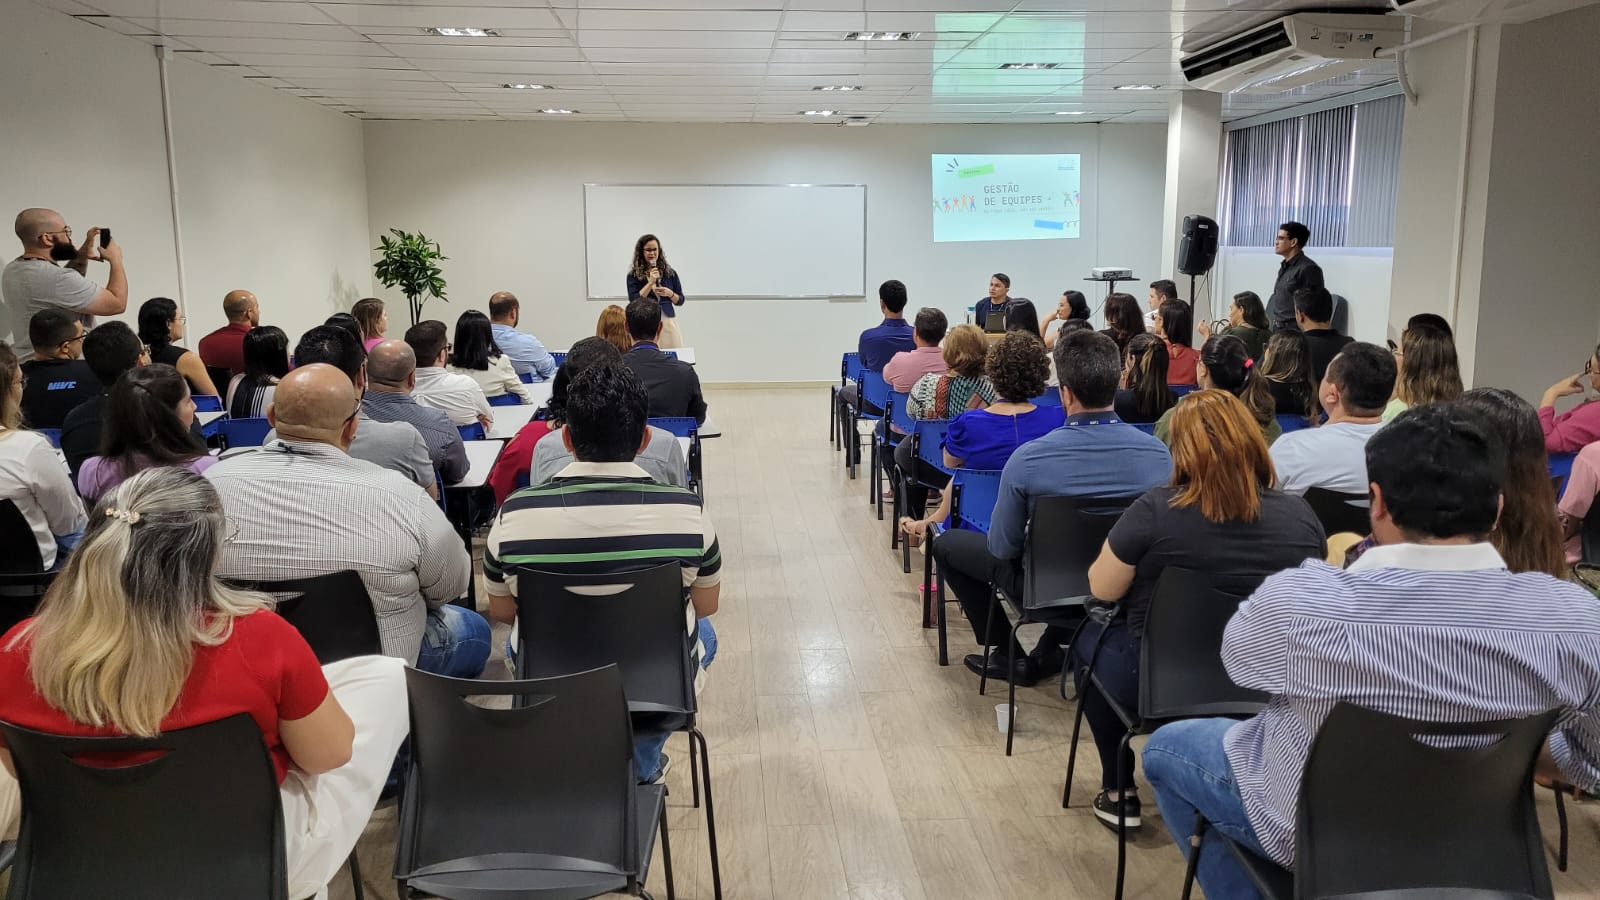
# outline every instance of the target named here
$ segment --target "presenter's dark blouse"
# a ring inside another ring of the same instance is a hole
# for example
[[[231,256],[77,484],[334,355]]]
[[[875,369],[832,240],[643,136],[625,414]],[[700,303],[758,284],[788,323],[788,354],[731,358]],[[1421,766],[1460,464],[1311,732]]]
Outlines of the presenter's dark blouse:
[[[681,302],[685,299],[677,271],[672,271],[661,278],[658,284],[667,288],[679,296]],[[645,279],[638,278],[630,273],[627,278],[627,286],[628,298],[630,302],[640,298],[640,292],[647,283]],[[663,317],[675,317],[675,303],[665,298],[657,298],[661,304]]]

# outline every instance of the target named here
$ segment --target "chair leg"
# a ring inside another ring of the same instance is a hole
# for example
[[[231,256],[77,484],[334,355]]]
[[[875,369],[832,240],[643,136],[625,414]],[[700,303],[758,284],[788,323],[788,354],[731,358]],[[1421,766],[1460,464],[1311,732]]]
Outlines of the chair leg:
[[[895,469],[890,469],[888,481],[889,490],[893,493],[890,518],[891,550],[897,550],[902,542],[898,524],[901,516],[902,504],[901,490],[904,480],[899,477]]]
[[[838,389],[834,388],[830,390],[829,415],[829,430],[830,446],[835,445],[836,429],[836,419],[838,404]]]
[[[870,502],[875,505],[877,520],[882,521],[883,517],[883,502],[882,498],[883,484],[882,478],[883,474],[882,464],[881,445],[874,435],[870,449],[870,457],[873,473],[872,487],[873,495]]]
[[[1118,802],[1118,856],[1114,900],[1123,900],[1126,866],[1126,853],[1127,837],[1125,804]],[[1125,791],[1121,786],[1124,781],[1123,759],[1131,743],[1132,730],[1125,732],[1119,744],[1116,785],[1119,796],[1125,798]]]
[[[1563,791],[1557,787],[1553,792],[1555,796],[1555,804],[1558,821],[1558,842],[1557,867],[1559,872],[1566,872],[1568,867],[1568,848],[1569,830],[1564,801]]]
[[[364,900],[364,888],[356,850],[354,848],[347,860],[352,882],[353,897],[357,900]]]
[[[716,900],[723,899],[714,815],[708,745],[705,736],[697,727],[689,731],[691,744],[698,741],[702,758],[700,768],[701,775],[704,781],[707,828],[713,883],[713,895]]]
[[[692,795],[692,808],[696,809],[700,808],[700,781],[698,773],[698,761],[694,749],[693,740],[691,736],[690,743],[690,759]]]
[[[662,860],[667,893],[667,900],[675,900],[675,886],[670,847],[670,843],[666,804],[662,803],[659,825],[659,836],[662,852]]]
[[[938,637],[939,666],[949,666],[947,627],[947,616],[945,585],[941,574],[936,571],[934,576],[935,580],[934,590],[936,597],[936,621]]]
[[[1012,660],[1007,672],[1008,690],[1008,708],[1006,742],[1006,756],[1012,756],[1012,750],[1017,713],[1015,676],[1016,668],[1016,661]],[[1017,634],[1024,619],[1020,617],[1012,626],[1010,634],[1011,647],[1015,648],[1018,644]]]
[[[979,694],[983,696],[986,692],[987,672],[990,664],[992,648],[989,644],[989,640],[992,635],[992,624],[999,611],[999,596],[997,591],[991,586],[990,595],[990,601],[984,638],[985,644],[984,650],[983,671],[980,675],[980,683]]]
[[[934,536],[931,529],[925,533],[923,546],[924,552],[923,579],[920,587],[922,607],[922,616],[921,627],[925,629],[932,626],[933,606],[933,584],[932,543]]]
[[[1207,823],[1203,815],[1197,813],[1194,830],[1189,840],[1190,846],[1183,885],[1181,900],[1190,900],[1193,885],[1196,877],[1198,862],[1203,844],[1203,838]]]
[[[1072,789],[1076,758],[1084,715],[1083,691],[1079,689],[1076,701],[1076,709],[1072,734],[1069,744],[1069,756],[1062,800],[1062,809],[1068,808]]]

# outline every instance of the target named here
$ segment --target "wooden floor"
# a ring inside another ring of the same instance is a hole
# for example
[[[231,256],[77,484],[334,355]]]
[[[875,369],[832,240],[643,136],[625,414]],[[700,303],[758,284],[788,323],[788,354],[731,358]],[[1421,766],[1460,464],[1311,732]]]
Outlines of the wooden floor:
[[[1006,759],[993,708],[1005,695],[982,697],[960,657],[977,648],[952,602],[951,667],[937,666],[935,632],[921,629],[917,595],[922,558],[914,554],[914,575],[904,575],[888,546],[887,522],[875,520],[866,481],[849,481],[828,441],[824,389],[709,390],[707,400],[725,436],[704,443],[708,506],[725,556],[721,610],[714,619],[721,644],[702,699],[703,727],[710,741],[725,898],[821,900],[983,900],[987,898],[1110,898],[1114,886],[1115,840],[1084,807],[1099,785],[1100,767],[1085,729],[1072,810],[1059,807],[1072,715],[1051,684],[1021,692],[1016,754]],[[690,808],[686,744],[673,738],[669,801],[677,895],[686,899],[712,897],[702,811]],[[1182,857],[1166,835],[1146,787],[1145,828],[1130,846],[1127,897],[1176,898],[1181,885]],[[1573,871],[1553,874],[1562,897],[1600,896],[1600,845],[1596,804],[1571,805]],[[368,897],[391,897],[395,809],[378,810],[360,846]],[[1554,809],[1546,795],[1540,799],[1548,843],[1555,843]],[[658,863],[648,886],[658,900],[666,897]],[[332,885],[335,899],[351,896],[347,877]],[[503,676],[498,650],[491,677]]]

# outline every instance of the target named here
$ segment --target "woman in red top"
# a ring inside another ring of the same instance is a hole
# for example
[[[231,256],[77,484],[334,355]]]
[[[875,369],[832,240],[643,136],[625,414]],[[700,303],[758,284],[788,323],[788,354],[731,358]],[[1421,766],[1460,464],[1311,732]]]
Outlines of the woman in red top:
[[[1180,299],[1167,299],[1159,306],[1154,322],[1154,331],[1166,341],[1169,357],[1169,363],[1167,380],[1169,385],[1197,385],[1196,363],[1199,359],[1199,352],[1192,347],[1193,325],[1192,310],[1188,303]]]
[[[178,468],[153,468],[133,476],[107,495],[91,516],[85,536],[48,592],[36,616],[14,627],[0,642],[0,720],[46,733],[77,736],[156,735],[245,712],[257,722],[281,784],[290,897],[307,897],[323,889],[349,854],[369,818],[407,727],[403,662],[383,657],[358,657],[321,667],[300,633],[270,610],[268,597],[227,587],[214,577],[215,564],[231,531],[215,489],[202,477]],[[0,742],[0,833],[9,833],[20,811],[12,756]]]

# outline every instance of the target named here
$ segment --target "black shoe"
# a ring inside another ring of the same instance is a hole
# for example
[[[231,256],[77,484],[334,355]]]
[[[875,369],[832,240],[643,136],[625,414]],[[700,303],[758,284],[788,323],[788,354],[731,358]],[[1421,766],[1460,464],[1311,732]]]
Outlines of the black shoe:
[[[1052,646],[1046,649],[1037,649],[1028,656],[1037,676],[1041,680],[1052,678],[1059,674],[1064,669],[1066,654],[1058,647]]]
[[[1005,683],[1012,672],[1012,668],[1007,658],[991,654],[987,672],[987,678]],[[1038,680],[1031,662],[1025,658],[1015,664],[1014,681],[1018,687],[1032,687]],[[981,676],[986,673],[983,654],[969,654],[964,659],[965,666],[972,672]]]
[[[1119,825],[1119,802],[1111,800],[1109,791],[1102,791],[1093,800],[1093,811],[1099,822],[1113,832],[1117,832]],[[1138,797],[1124,795],[1120,803],[1126,829],[1129,833],[1138,830],[1141,826],[1141,809]]]

